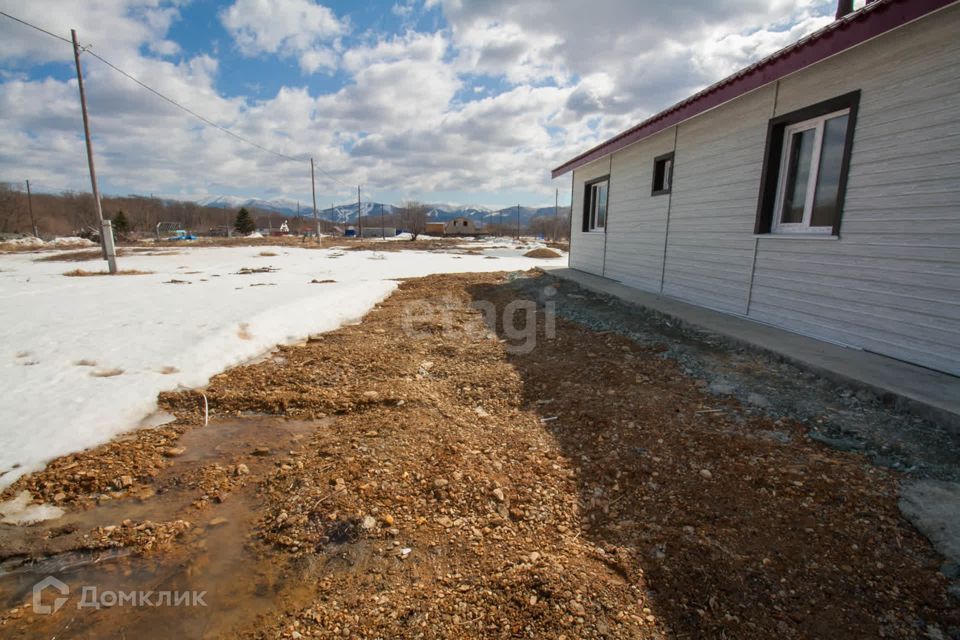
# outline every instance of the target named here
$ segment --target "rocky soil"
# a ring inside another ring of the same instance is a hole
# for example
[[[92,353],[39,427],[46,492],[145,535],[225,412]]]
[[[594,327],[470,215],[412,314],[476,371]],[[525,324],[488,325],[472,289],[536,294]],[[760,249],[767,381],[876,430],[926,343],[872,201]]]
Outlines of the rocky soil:
[[[960,638],[960,614],[932,546],[901,517],[896,503],[899,471],[876,466],[862,453],[834,450],[813,438],[822,423],[802,412],[742,402],[735,390],[749,386],[737,377],[726,394],[698,355],[649,328],[638,338],[584,319],[589,305],[607,304],[534,273],[446,275],[410,280],[359,323],[274,352],[270,358],[217,375],[204,391],[214,418],[263,414],[315,421],[296,450],[248,475],[236,456],[201,468],[182,480],[198,513],[247,482],[257,490],[249,540],[278,562],[320,562],[306,602],[278,599],[272,613],[237,633],[247,637],[568,638]],[[156,499],[140,492],[169,488],[180,435],[202,424],[202,400],[196,392],[162,394],[161,406],[179,416],[178,424],[147,431],[51,464],[46,471],[21,479],[8,493],[26,489],[46,500],[80,510],[96,503]],[[537,302],[537,336],[523,330],[521,298]],[[171,517],[164,545],[187,544],[186,525]],[[145,553],[141,540],[112,528],[111,541]],[[499,322],[488,327],[475,307],[492,307]],[[266,440],[263,452],[246,452],[248,463],[279,448]],[[548,316],[544,305],[558,300],[559,319]]]

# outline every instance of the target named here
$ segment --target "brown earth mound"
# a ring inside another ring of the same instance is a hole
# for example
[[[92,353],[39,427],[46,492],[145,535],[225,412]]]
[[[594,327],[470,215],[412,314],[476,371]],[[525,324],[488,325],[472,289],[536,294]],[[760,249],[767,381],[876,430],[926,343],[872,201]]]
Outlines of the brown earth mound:
[[[524,255],[524,257],[535,258],[556,258],[561,257],[561,254],[551,249],[547,248],[538,248],[527,252]]]

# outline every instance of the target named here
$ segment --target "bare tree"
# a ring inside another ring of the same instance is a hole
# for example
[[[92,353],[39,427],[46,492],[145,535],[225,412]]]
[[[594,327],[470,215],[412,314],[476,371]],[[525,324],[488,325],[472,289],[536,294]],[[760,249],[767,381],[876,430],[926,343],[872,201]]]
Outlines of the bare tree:
[[[569,211],[566,207],[555,215],[552,213],[538,216],[531,219],[528,225],[528,231],[534,235],[541,236],[546,239],[554,241],[567,238],[569,226]]]
[[[65,206],[75,234],[85,237],[94,237],[99,235],[99,228],[94,200],[92,194],[68,191],[61,194],[62,201]]]
[[[428,207],[421,203],[416,201],[406,201],[401,206],[399,210],[400,222],[403,229],[411,234],[411,240],[416,240],[419,234],[424,233],[426,229]]]
[[[23,212],[20,205],[18,192],[8,183],[0,183],[0,232],[14,232],[19,229]]]

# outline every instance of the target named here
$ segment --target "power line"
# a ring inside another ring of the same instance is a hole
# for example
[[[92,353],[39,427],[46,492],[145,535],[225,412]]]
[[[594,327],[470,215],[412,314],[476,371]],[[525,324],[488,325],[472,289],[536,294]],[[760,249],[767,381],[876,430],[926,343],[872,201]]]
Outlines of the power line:
[[[209,126],[213,127],[242,142],[265,152],[286,160],[296,162],[302,162],[307,160],[310,156],[304,155],[298,158],[272,150],[234,132],[227,128],[212,121],[148,85],[91,50],[92,44],[80,49],[84,53],[88,53],[113,70],[127,78],[158,97],[196,118]],[[33,24],[1,11],[1,15],[73,46],[72,41]],[[320,167],[315,167],[322,173],[335,182],[347,188],[353,189],[353,185],[349,185],[334,176]]]
[[[307,157],[297,158],[271,150],[228,129],[212,121],[154,89],[130,74],[116,66],[93,51],[88,46],[84,51],[102,62],[115,71],[162,99],[198,119],[208,125],[218,129],[240,141],[283,159],[298,162],[304,161]]]
[[[0,14],[10,19],[48,35],[58,39],[72,46],[72,41],[66,38],[46,30],[40,27],[13,16],[4,12],[0,11]]]

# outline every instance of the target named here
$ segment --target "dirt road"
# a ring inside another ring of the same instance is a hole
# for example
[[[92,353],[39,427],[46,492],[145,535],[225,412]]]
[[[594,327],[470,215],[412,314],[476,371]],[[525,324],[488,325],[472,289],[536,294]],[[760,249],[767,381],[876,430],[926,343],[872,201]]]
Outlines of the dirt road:
[[[249,637],[766,638],[949,637],[958,633],[960,617],[930,544],[902,518],[896,507],[897,472],[876,467],[862,454],[838,451],[808,438],[808,424],[744,407],[732,395],[718,397],[659,347],[545,314],[555,293],[536,273],[520,277],[467,274],[410,280],[362,321],[214,377],[205,393],[215,421],[202,428],[202,398],[195,392],[162,395],[161,405],[179,417],[179,424],[141,433],[87,453],[67,457],[12,487],[87,513],[134,504],[139,517],[107,527],[73,531],[63,545],[41,527],[4,558],[21,562],[31,549],[123,548],[162,564],[171,557],[200,575],[212,565],[195,560],[223,511],[261,577],[234,575],[274,606],[256,608],[256,619],[222,617],[203,634]],[[37,616],[9,595],[0,622],[4,637],[30,637],[63,629],[67,618]],[[90,635],[128,631],[146,614],[82,612],[103,619],[86,627]],[[235,445],[190,460],[190,433],[216,434],[221,427]],[[243,608],[247,591],[207,595],[208,606]],[[524,298],[536,301],[537,332],[523,328]],[[295,437],[259,415],[296,419]],[[477,307],[498,318],[495,332],[482,323]],[[285,580],[267,581],[263,567],[281,567]],[[259,427],[223,427],[239,416]]]

